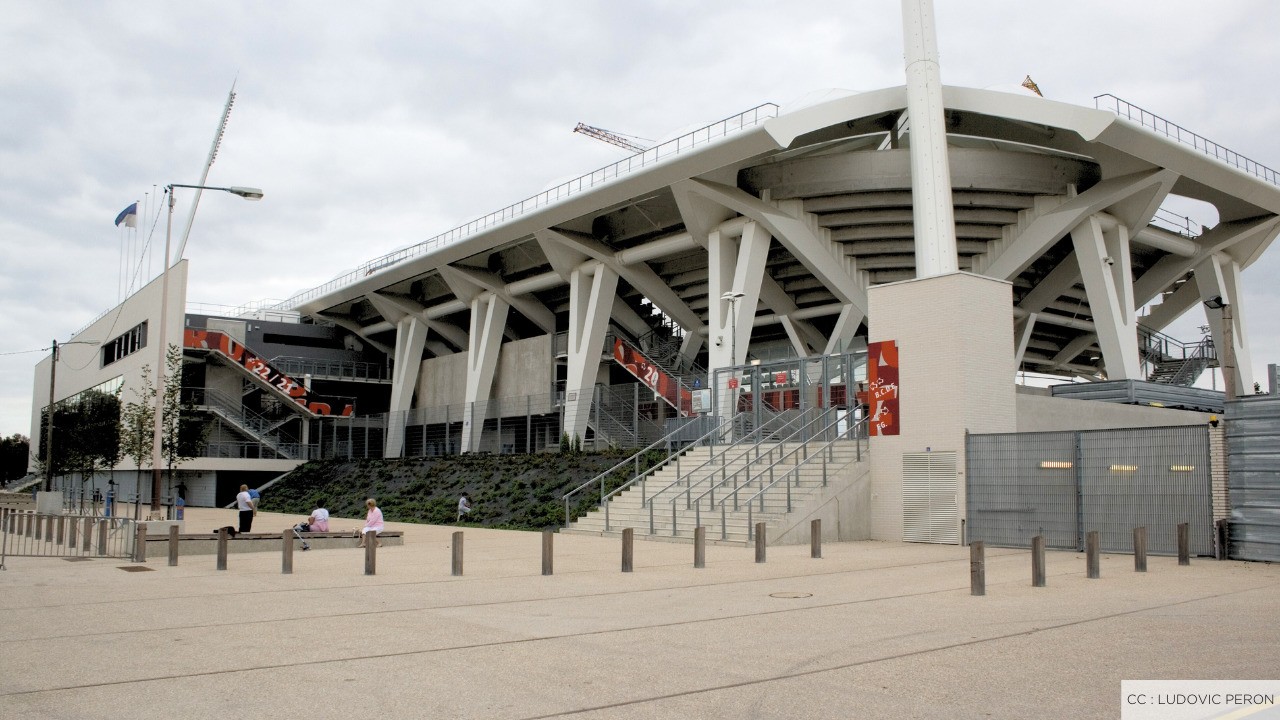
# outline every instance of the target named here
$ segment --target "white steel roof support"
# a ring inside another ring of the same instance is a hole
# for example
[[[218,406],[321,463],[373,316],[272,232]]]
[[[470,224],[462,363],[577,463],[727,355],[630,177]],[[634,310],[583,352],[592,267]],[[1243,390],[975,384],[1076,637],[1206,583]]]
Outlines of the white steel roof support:
[[[846,351],[856,335],[858,329],[866,316],[865,312],[850,303],[843,306],[824,351],[824,354],[834,354]]]
[[[358,336],[376,348],[389,358],[394,358],[394,350],[389,346],[372,338],[372,332],[353,320],[324,312],[319,312],[316,316],[326,321],[332,322]]]
[[[907,110],[909,121],[916,275],[923,278],[956,272],[958,268],[957,246],[942,92],[932,0],[902,0],[906,74]]]
[[[1280,230],[1280,216],[1271,215],[1261,218],[1220,223],[1197,238],[1201,248],[1195,255],[1188,257],[1170,255],[1160,259],[1135,282],[1135,300],[1139,308],[1150,302],[1173,282],[1214,255],[1227,252],[1239,245],[1258,244],[1268,245]]]
[[[1128,228],[1117,224],[1112,231],[1104,231],[1100,222],[1091,217],[1071,231],[1071,235],[1080,272],[1086,289],[1107,376],[1109,380],[1141,379],[1140,357],[1138,353]]]
[[[464,416],[460,452],[465,453],[479,449],[500,350],[502,333],[507,321],[509,304],[493,292],[485,292],[475,297],[471,302],[471,316],[467,365],[467,376],[464,400]]]
[[[1163,186],[1173,174],[1169,171],[1151,170],[1103,180],[1086,191],[1067,199],[1054,207],[1045,207],[1056,199],[1040,197],[1036,199],[1036,209],[1027,212],[1017,224],[1006,230],[1008,237],[991,243],[991,249],[986,255],[974,257],[974,271],[990,277],[1007,280],[1015,277],[1051,246],[1091,215],[1155,186]]]
[[[1234,383],[1236,397],[1252,393],[1254,380],[1250,353],[1244,318],[1246,309],[1241,306],[1240,279],[1240,263],[1224,254],[1216,254],[1204,260],[1195,270],[1196,285],[1202,302],[1218,296],[1230,306],[1231,325],[1230,342],[1233,351]],[[1228,345],[1224,322],[1224,308],[1213,309],[1205,306],[1206,318],[1210,327],[1220,363],[1226,365],[1228,361],[1225,351]]]
[[[568,346],[564,431],[572,437],[585,438],[592,405],[594,387],[604,349],[604,341],[618,282],[618,273],[600,263],[580,266],[570,273],[570,283]]]
[[[408,411],[412,408],[414,394],[422,367],[422,355],[428,332],[425,321],[409,314],[396,321],[396,343],[392,378],[391,395],[384,452],[384,458],[402,457],[404,448],[404,432]]]
[[[1024,359],[1028,345],[1030,341],[1037,316],[1035,312],[1027,314],[1025,317],[1016,319],[1014,323],[1015,368],[1020,368]]]
[[[709,364],[711,370],[745,364],[759,301],[761,281],[763,277],[771,238],[767,232],[755,222],[745,225],[740,241],[718,231],[711,232],[708,239],[708,288],[707,293],[708,315],[715,339],[710,349]],[[740,297],[732,303],[721,299],[726,292],[741,293]]]
[[[703,196],[712,199],[757,222],[785,247],[844,304],[853,303],[861,313],[867,313],[866,281],[865,274],[856,272],[853,260],[845,256],[842,247],[829,239],[829,231],[818,226],[812,215],[803,212],[801,201],[787,201],[775,205],[759,199],[737,188],[701,180],[690,180],[690,187]]]

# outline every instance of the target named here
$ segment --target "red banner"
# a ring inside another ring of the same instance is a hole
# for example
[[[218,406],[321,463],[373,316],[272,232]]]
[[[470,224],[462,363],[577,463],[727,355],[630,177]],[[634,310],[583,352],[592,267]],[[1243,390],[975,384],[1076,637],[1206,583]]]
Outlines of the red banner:
[[[681,388],[678,382],[661,368],[648,361],[641,353],[619,339],[615,340],[613,352],[615,360],[648,387],[653,390],[684,417],[692,416],[692,393]]]
[[[869,435],[874,436],[900,435],[899,398],[899,365],[896,341],[883,341],[868,344],[868,401],[870,417],[869,424]]]
[[[185,329],[184,334],[184,347],[194,349],[216,351],[239,365],[262,383],[283,394],[315,415],[333,415],[331,404],[312,396],[303,384],[271,366],[269,362],[253,353],[245,346],[220,331]],[[354,412],[354,406],[348,403],[343,409],[342,416],[351,416]]]

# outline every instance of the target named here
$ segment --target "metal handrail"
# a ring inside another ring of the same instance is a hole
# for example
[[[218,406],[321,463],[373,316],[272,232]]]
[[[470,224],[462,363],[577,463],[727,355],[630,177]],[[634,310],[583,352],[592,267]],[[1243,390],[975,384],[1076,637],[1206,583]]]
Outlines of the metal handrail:
[[[665,444],[671,447],[677,447],[675,438],[684,432],[683,425],[651,443],[612,467],[564,494],[562,498],[565,504],[565,526],[566,530],[571,520],[569,514],[570,498],[585,489],[598,483],[600,487],[601,502],[606,512],[606,529],[608,529],[608,499],[642,479],[684,452],[687,447],[694,446],[709,438],[713,440],[722,430],[723,420],[716,418],[715,427],[694,440],[679,445],[677,450],[669,450],[667,457],[642,474],[639,469],[640,459],[644,454]],[[604,482],[607,477],[628,464],[635,464],[636,474],[632,479],[607,495],[604,491]]]
[[[1211,338],[1206,337],[1198,343],[1195,350],[1190,357],[1186,357],[1176,373],[1169,379],[1168,384],[1175,386],[1182,386],[1193,374],[1197,376],[1207,366],[1210,359],[1209,350],[1214,347]],[[1205,363],[1201,368],[1194,367],[1201,362]]]
[[[646,500],[642,498],[641,507],[649,506],[650,522],[650,535],[655,533],[654,504],[658,497],[670,489],[684,484],[686,500],[696,484],[686,480],[709,465],[721,467],[722,479],[728,466],[746,458],[746,466],[753,462],[749,457],[754,450],[756,463],[760,461],[760,448],[763,431],[767,428],[767,424],[762,424],[747,435],[726,446],[717,457],[714,452],[702,463],[686,472],[681,472],[677,464],[677,479],[650,495]],[[771,434],[784,430],[796,422],[803,419],[809,414],[809,410],[802,410],[780,427],[768,430]],[[716,474],[714,470],[697,481],[698,485],[713,478]],[[731,459],[727,455],[736,448],[742,448],[742,452]],[[797,428],[788,438],[801,431]],[[743,448],[754,436],[755,440]],[[678,495],[672,501],[678,500]]]
[[[698,129],[590,173],[581,176],[414,245],[378,257],[321,285],[293,296],[276,306],[281,309],[295,309],[307,301],[320,297],[398,263],[466,238],[535,210],[545,207],[639,169],[777,116],[780,108],[775,104],[765,103]]]
[[[841,439],[838,437],[828,441],[820,448],[816,454],[810,455],[785,473],[771,482],[746,501],[748,515],[747,520],[748,542],[754,539],[753,507],[752,503],[759,497],[761,512],[764,512],[764,497],[777,483],[799,473],[799,469],[809,462],[814,457],[823,457],[824,469],[824,487],[826,483],[826,474],[825,463],[833,444]],[[857,444],[858,456],[858,461],[861,461],[861,443],[866,431],[869,418],[863,418],[849,428],[850,433],[862,427],[862,432],[858,433],[854,439]],[[791,494],[792,483],[788,482],[787,486],[787,511],[792,512]],[[727,497],[721,500],[722,516],[722,536],[725,532],[723,516],[723,510]],[[837,418],[831,425],[837,424],[841,418]]]
[[[1179,142],[1190,146],[1224,163],[1261,179],[1274,185],[1280,185],[1280,175],[1277,171],[1250,159],[1135,105],[1110,94],[1102,94],[1094,98],[1096,108],[1112,111],[1118,116],[1136,122],[1142,126]]]

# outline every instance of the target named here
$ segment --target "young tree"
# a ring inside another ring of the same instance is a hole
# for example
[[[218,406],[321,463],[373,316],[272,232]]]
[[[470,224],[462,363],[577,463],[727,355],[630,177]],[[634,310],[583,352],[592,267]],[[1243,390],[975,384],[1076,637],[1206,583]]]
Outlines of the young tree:
[[[154,434],[155,387],[151,375],[150,365],[142,367],[141,377],[136,386],[130,389],[133,399],[124,404],[120,418],[121,448],[123,455],[133,461],[137,470],[135,489],[135,500],[139,499],[143,464],[151,459]]]
[[[166,374],[163,401],[161,453],[169,472],[169,484],[172,485],[173,469],[181,463],[199,456],[203,452],[210,427],[206,418],[199,416],[191,397],[184,400],[182,391],[184,383],[183,352],[175,345],[170,345],[166,355]],[[153,487],[153,509],[158,501],[158,488]]]

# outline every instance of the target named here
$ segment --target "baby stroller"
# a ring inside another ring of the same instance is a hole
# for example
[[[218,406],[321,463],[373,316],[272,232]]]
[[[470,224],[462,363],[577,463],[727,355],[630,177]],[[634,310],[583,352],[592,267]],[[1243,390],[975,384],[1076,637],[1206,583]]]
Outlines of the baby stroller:
[[[300,532],[310,532],[310,525],[304,522],[293,526],[293,531],[295,535],[302,544],[302,550],[306,551],[310,549],[309,543],[301,536]]]

